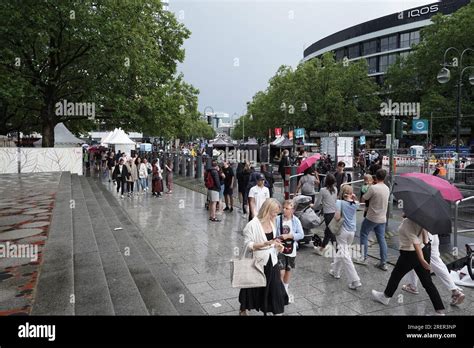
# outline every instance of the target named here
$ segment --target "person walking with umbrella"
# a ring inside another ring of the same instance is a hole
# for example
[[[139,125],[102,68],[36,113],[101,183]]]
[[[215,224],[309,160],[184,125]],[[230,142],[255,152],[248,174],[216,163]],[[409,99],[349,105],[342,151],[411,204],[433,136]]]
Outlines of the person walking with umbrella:
[[[391,298],[397,289],[400,282],[405,275],[412,270],[415,271],[428,294],[438,316],[439,315],[444,315],[444,306],[438,291],[431,279],[430,254],[430,243],[426,230],[411,219],[405,218],[399,227],[400,249],[400,255],[392,272],[386,288],[383,293],[372,289],[372,295],[374,300],[383,304],[388,305]]]
[[[448,271],[446,266],[441,259],[439,249],[439,239],[437,234],[432,234],[428,232],[428,238],[432,241],[431,246],[430,264],[433,271],[443,284],[451,293],[451,305],[457,305],[462,303],[465,297],[461,289],[456,286]],[[408,173],[401,176],[405,178],[419,184],[418,180],[422,181],[440,192],[442,199],[453,202],[464,198],[458,188],[441,178],[435,177],[431,175],[420,173]],[[402,289],[413,294],[419,294],[417,286],[418,280],[414,271],[411,271],[407,277],[407,283],[402,286]]]

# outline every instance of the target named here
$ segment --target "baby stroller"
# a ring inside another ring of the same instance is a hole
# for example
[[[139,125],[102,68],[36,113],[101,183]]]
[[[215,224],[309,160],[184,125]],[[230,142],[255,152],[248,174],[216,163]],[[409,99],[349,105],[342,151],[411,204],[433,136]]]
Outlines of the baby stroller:
[[[299,195],[293,199],[295,211],[294,212],[295,216],[299,218],[301,222],[303,229],[305,235],[303,239],[299,241],[299,244],[309,244],[312,240],[316,247],[321,244],[321,240],[316,234],[312,235],[311,229],[315,228],[320,225],[322,221],[316,212],[311,206],[312,198],[304,195]]]

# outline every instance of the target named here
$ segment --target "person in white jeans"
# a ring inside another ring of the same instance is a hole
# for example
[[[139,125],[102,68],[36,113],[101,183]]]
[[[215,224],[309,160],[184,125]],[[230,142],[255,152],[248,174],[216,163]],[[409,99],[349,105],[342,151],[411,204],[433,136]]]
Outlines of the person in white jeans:
[[[448,270],[446,266],[440,257],[439,246],[439,240],[438,235],[433,235],[428,233],[429,238],[431,241],[431,252],[430,261],[431,269],[435,274],[447,288],[451,291],[452,295],[451,301],[451,305],[457,305],[462,303],[465,297],[461,289],[456,286],[453,280],[449,274]],[[407,274],[407,284],[403,285],[402,289],[413,294],[418,294],[418,278],[413,270]]]
[[[331,265],[330,274],[337,279],[339,279],[343,267],[349,282],[348,287],[353,290],[355,290],[362,285],[360,279],[352,261],[351,254],[351,245],[353,241],[356,230],[356,212],[359,204],[353,191],[352,187],[348,185],[341,186],[341,200],[337,200],[336,205],[336,212],[334,217],[338,222],[342,217],[344,221],[341,228],[340,234],[336,236],[338,248],[337,252],[334,257],[334,261]]]

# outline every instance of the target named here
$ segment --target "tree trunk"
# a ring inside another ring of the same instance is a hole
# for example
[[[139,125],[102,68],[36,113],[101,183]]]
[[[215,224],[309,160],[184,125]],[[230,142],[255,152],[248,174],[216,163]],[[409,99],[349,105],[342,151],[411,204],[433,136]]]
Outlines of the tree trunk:
[[[44,99],[44,106],[41,111],[42,129],[42,147],[54,147],[54,128],[57,122],[54,112],[54,107],[53,98],[50,96],[54,93],[48,88],[46,95]]]
[[[54,147],[54,129],[55,125],[51,122],[43,122],[42,127],[42,147]]]

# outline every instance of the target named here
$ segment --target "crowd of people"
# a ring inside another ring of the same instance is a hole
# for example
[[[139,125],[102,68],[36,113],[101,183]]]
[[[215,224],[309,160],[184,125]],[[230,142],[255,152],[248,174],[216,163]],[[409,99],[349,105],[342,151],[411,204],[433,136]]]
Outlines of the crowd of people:
[[[328,271],[335,279],[340,279],[343,271],[346,275],[348,288],[355,291],[363,285],[354,263],[367,266],[368,248],[368,236],[371,231],[375,231],[380,251],[380,261],[374,266],[383,271],[388,271],[387,262],[387,245],[385,239],[385,230],[390,188],[385,183],[387,172],[379,168],[373,176],[366,173],[359,198],[353,191],[349,178],[345,176],[343,164],[339,163],[335,173],[327,173],[314,207],[322,206],[326,226],[321,246],[315,246],[316,254],[326,256],[329,245],[331,243],[333,261]],[[250,309],[281,316],[288,301],[288,291],[291,272],[295,267],[297,244],[304,236],[300,220],[294,214],[294,204],[292,200],[284,201],[283,206],[268,194],[264,174],[257,174],[257,184],[250,189],[249,200],[251,207],[251,219],[243,230],[244,238],[244,247],[254,252],[256,256],[263,258],[265,264],[264,271],[267,281],[265,287],[241,289],[239,296],[240,308],[240,315],[248,315]],[[386,288],[383,292],[372,289],[372,296],[375,301],[387,305],[405,275],[409,274],[407,283],[402,286],[402,290],[418,295],[418,278],[428,294],[437,315],[445,315],[445,308],[438,291],[431,279],[431,271],[435,272],[451,292],[451,305],[457,305],[463,302],[465,296],[449,276],[447,268],[440,258],[439,249],[439,239],[405,216],[399,227],[400,243],[400,255],[390,276]],[[300,193],[314,199],[315,189],[320,183],[316,168],[306,171],[298,186]],[[356,213],[361,204],[358,199],[364,204],[364,218],[360,230],[360,258],[352,259],[352,245],[356,231]],[[342,223],[338,232],[334,233],[329,227],[333,219]],[[254,194],[255,200],[251,199]]]
[[[101,150],[91,153],[85,150],[84,159],[87,169],[92,168],[115,185],[117,194],[122,198],[126,196],[131,199],[135,196],[151,193],[151,196],[161,198],[163,193],[169,194],[173,194],[173,163],[170,159],[164,163],[160,163],[160,158],[155,158],[151,159],[147,156],[140,156],[136,153],[133,157],[119,151],[118,152]],[[165,193],[165,184],[167,190]]]
[[[239,162],[235,171],[228,161],[220,163],[214,160],[205,172],[204,181],[208,194],[209,221],[218,223],[217,213],[234,213],[234,189],[236,185],[242,213],[248,216],[248,222],[243,230],[244,246],[256,256],[263,258],[266,287],[240,289],[240,315],[248,315],[250,309],[281,316],[289,302],[289,285],[292,272],[295,268],[298,244],[305,236],[301,222],[295,215],[295,205],[293,200],[286,200],[282,203],[273,198],[275,177],[266,165],[262,164],[258,172],[249,161]],[[346,172],[344,162],[338,162],[334,171],[329,156],[324,156],[318,164],[307,169],[298,181],[297,193],[311,198],[313,209],[321,211],[325,222],[324,237],[320,244],[314,246],[316,255],[334,257],[328,272],[334,279],[340,279],[343,271],[346,275],[348,288],[355,291],[363,285],[354,263],[368,266],[368,235],[372,230],[377,238],[381,259],[375,266],[382,271],[388,271],[385,232],[389,194],[389,189],[385,182],[387,172],[379,167],[374,174],[364,174],[364,182],[358,195],[354,194],[351,175]],[[465,296],[451,279],[439,253],[439,239],[406,217],[399,226],[400,255],[383,292],[372,290],[374,300],[387,306],[405,274],[409,274],[406,284],[402,284],[402,290],[418,295],[418,278],[428,294],[437,314],[443,315],[445,309],[436,286],[432,282],[430,274],[433,270],[452,294],[451,305],[461,304]],[[169,160],[162,164],[158,158],[151,159],[136,155],[132,157],[120,152],[109,151],[95,154],[86,160],[116,186],[117,193],[122,198],[151,192],[153,196],[161,197],[166,183],[168,195],[173,193],[173,163]],[[361,257],[353,259],[352,245],[357,229],[356,213],[360,206],[364,207],[363,220],[360,229],[360,245]],[[331,230],[330,225],[333,220],[342,222],[338,234]],[[279,169],[290,163],[288,153],[284,151]],[[300,153],[301,160],[307,157],[304,153]]]

